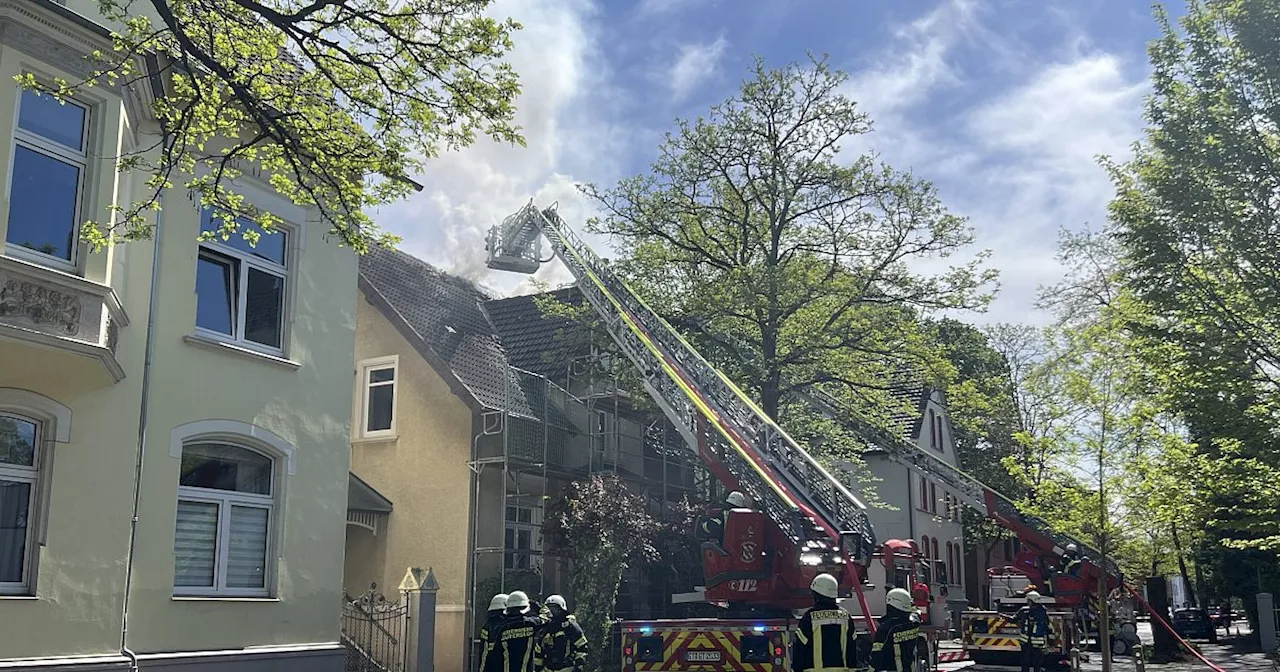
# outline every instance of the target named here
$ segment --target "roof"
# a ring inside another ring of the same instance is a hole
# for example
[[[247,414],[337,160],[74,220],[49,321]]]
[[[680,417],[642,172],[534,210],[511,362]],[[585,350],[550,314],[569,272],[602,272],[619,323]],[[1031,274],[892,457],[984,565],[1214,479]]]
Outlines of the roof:
[[[931,394],[932,390],[920,377],[906,373],[900,373],[889,383],[887,394],[891,399],[899,404],[889,415],[890,426],[901,436],[911,441],[919,434],[924,412]]]
[[[528,295],[488,301],[483,306],[498,334],[509,361],[513,366],[553,378],[563,376],[567,369],[572,350],[565,346],[585,344],[586,327],[566,318],[544,316],[536,301],[537,297],[549,295],[564,303],[574,306],[583,306],[584,296],[574,287],[567,287],[540,295]]]
[[[392,513],[393,505],[391,501],[353,473],[349,473],[348,510],[361,511],[376,513]]]

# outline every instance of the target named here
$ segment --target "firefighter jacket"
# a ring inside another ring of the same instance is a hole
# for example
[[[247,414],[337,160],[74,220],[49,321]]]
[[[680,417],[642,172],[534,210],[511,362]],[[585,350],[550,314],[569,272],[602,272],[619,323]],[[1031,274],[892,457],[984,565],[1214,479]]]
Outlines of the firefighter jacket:
[[[1044,648],[1047,644],[1050,629],[1047,609],[1041,604],[1030,604],[1019,609],[1015,617],[1020,631],[1020,640],[1038,648]]]
[[[815,605],[803,615],[793,633],[791,671],[796,672],[832,672],[856,669],[857,648],[855,640],[855,626],[852,616],[838,606],[834,600],[820,600],[815,600]]]
[[[588,642],[580,625],[571,613],[559,618],[554,618],[541,631],[540,647],[541,659],[536,663],[540,668],[553,671],[580,668],[585,662],[588,650]]]
[[[485,657],[496,659],[497,671],[502,672],[533,672],[535,660],[539,655],[538,631],[546,624],[544,620],[536,616],[518,613],[507,613],[497,627],[490,631],[490,639]]]
[[[913,668],[917,653],[917,648],[921,633],[918,621],[905,612],[890,608],[885,617],[881,619],[872,643],[871,656],[872,669],[878,672],[910,672]]]
[[[708,517],[703,520],[699,527],[700,536],[704,539],[722,544],[724,532],[727,525],[727,519],[730,511],[727,508],[717,512],[714,517]]]
[[[481,657],[480,672],[502,672],[501,663],[501,656],[490,655],[492,638],[505,618],[504,612],[500,610],[488,611],[488,617],[480,632]]]

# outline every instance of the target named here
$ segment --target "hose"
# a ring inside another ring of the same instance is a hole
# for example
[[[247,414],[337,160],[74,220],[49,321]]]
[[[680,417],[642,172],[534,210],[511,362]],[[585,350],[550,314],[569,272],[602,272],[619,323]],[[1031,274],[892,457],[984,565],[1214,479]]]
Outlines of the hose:
[[[1226,672],[1224,669],[1211,661],[1194,648],[1173,629],[1164,619],[1162,615],[1156,612],[1134,588],[1126,584],[1125,587],[1134,598],[1145,608],[1152,618],[1159,622],[1167,631],[1189,651],[1198,658],[1215,672]]]

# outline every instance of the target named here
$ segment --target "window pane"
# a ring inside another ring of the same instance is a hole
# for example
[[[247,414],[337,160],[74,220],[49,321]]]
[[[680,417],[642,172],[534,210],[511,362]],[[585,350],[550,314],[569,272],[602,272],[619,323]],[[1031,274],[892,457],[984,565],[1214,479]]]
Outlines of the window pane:
[[[86,110],[79,106],[68,102],[64,104],[47,95],[37,95],[32,90],[23,89],[18,124],[20,128],[77,151],[83,151]]]
[[[23,570],[27,549],[28,521],[32,484],[0,480],[0,582],[19,582],[23,580]]]
[[[368,391],[368,423],[366,431],[384,431],[391,430],[394,401],[394,385],[385,384],[370,387]]]
[[[282,326],[281,322],[284,292],[284,279],[278,276],[250,268],[248,272],[246,298],[245,331],[245,339],[252,342],[276,348],[281,347]]]
[[[77,230],[77,196],[80,168],[15,143],[9,217],[6,238],[7,242],[70,261]]]
[[[247,449],[223,444],[192,444],[184,447],[182,456],[180,482],[182,486],[234,491],[266,495],[271,493],[272,462],[268,457]]]
[[[231,506],[230,537],[228,541],[228,562],[226,584],[228,588],[265,588],[269,513],[267,509],[254,507]]]
[[[217,551],[218,504],[178,500],[174,547],[175,563],[174,586],[197,587],[212,587],[214,583],[214,570]]]
[[[196,326],[229,335],[235,335],[236,300],[238,295],[238,263],[233,260],[201,253],[198,260],[196,285],[197,301]]]
[[[31,422],[7,416],[0,416],[0,464],[35,467],[36,425]]]
[[[386,368],[372,369],[369,373],[369,383],[375,383],[394,382],[394,367],[388,367]]]
[[[270,234],[265,233],[257,224],[241,217],[238,221],[238,230],[224,241],[219,236],[215,240],[220,244],[228,246],[246,253],[284,266],[287,246],[287,233],[278,230]],[[222,225],[221,218],[214,217],[212,210],[205,208],[202,218],[201,227],[202,232],[218,232]],[[258,242],[252,246],[244,238],[244,231],[252,231],[258,234]]]

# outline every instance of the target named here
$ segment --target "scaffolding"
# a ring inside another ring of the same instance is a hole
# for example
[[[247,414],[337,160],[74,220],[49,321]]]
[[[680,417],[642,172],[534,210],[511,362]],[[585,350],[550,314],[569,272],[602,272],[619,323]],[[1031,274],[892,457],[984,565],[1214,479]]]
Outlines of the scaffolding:
[[[598,473],[612,473],[643,493],[658,515],[665,515],[668,502],[687,496],[696,501],[711,495],[716,486],[684,439],[658,410],[635,409],[601,361],[609,354],[594,352],[568,360],[562,386],[541,374],[513,367],[507,369],[503,408],[483,412],[473,448],[473,486],[471,582],[472,620],[482,617],[491,589],[493,593],[522,589],[545,597],[549,592],[563,592],[567,586],[564,563],[544,551],[539,535],[545,505],[564,483]],[[473,637],[480,623],[473,622],[470,627]]]

